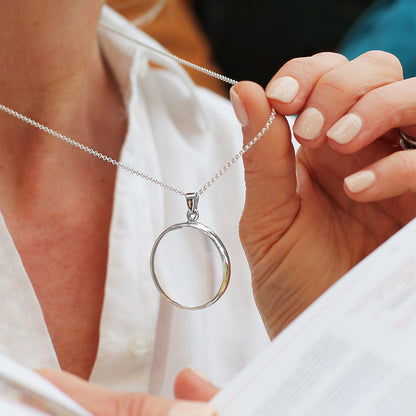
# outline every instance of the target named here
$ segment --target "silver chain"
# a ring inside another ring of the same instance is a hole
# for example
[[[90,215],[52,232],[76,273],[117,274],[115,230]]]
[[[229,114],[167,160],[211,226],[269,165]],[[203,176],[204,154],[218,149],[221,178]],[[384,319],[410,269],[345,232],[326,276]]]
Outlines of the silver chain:
[[[176,61],[182,65],[193,69],[200,72],[229,84],[234,85],[239,82],[235,80],[198,65],[195,64],[177,56],[169,52],[155,48],[142,42],[135,38],[125,34],[113,28],[103,24],[99,26],[126,39],[145,48],[157,53],[158,54],[167,57]]]
[[[1,110],[18,119],[65,142],[91,155],[111,164],[132,174],[142,178],[163,188],[183,196],[187,196],[187,193],[175,187],[149,175],[131,167],[104,154],[56,131],[0,103],[0,110]],[[268,120],[265,125],[252,140],[248,143],[236,154],[203,185],[197,194],[201,195],[210,187],[250,149],[253,145],[259,141],[268,130],[276,116],[276,112],[273,108]],[[162,51],[147,45],[112,28],[102,25],[105,29],[113,32],[131,41],[162,55],[175,60],[181,64],[189,67],[212,77],[233,85],[237,84],[237,81],[200,66],[192,63],[167,52]]]
[[[253,145],[259,141],[268,130],[276,116],[276,112],[273,108],[270,115],[265,125],[252,140],[248,143],[228,162],[199,190],[197,194],[201,195],[223,175],[233,164],[243,156],[243,154],[247,152]]]

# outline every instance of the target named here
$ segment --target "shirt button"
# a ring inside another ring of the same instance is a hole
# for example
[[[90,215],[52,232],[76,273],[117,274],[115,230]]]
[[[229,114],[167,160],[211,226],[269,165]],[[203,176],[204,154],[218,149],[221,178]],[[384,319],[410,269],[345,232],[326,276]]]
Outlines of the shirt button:
[[[148,347],[148,343],[146,337],[139,335],[140,336],[136,336],[131,339],[128,347],[129,353],[134,356],[139,357],[144,355],[148,353],[149,349]]]

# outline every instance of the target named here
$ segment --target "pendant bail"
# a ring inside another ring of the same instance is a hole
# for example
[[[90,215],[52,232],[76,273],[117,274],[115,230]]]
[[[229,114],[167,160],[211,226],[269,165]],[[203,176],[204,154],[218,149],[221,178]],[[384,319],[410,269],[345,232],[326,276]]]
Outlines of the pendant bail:
[[[186,196],[187,205],[188,209],[187,214],[187,218],[189,222],[195,222],[197,221],[199,217],[199,213],[197,209],[198,207],[199,200],[199,196],[198,192],[193,192],[195,193],[188,193],[184,196]]]

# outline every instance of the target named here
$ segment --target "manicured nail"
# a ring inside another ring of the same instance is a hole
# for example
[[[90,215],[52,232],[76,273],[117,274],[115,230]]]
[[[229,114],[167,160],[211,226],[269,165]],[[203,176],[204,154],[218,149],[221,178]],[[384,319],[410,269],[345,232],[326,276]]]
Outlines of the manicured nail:
[[[288,76],[284,76],[273,81],[268,87],[266,93],[267,97],[274,100],[279,101],[283,103],[291,103],[295,98],[299,91],[299,84],[295,78]]]
[[[351,192],[356,193],[360,192],[369,188],[375,183],[376,177],[373,171],[368,170],[364,170],[349,176],[344,179],[344,182],[346,186]]]
[[[362,125],[361,118],[357,115],[352,113],[344,116],[340,119],[331,127],[327,133],[328,137],[338,143],[343,144],[348,143],[355,138],[361,129]]]
[[[167,416],[216,416],[217,414],[214,408],[208,404],[202,403],[180,402],[176,402],[170,410]]]
[[[308,140],[313,140],[318,137],[320,133],[324,123],[324,118],[322,114],[318,109],[312,107],[308,108],[301,113],[296,120],[293,130],[296,135],[303,139]]]
[[[212,383],[211,382],[205,374],[204,374],[198,369],[195,367],[191,366],[187,368],[199,378],[210,383]]]
[[[238,94],[237,94],[233,88],[231,88],[230,92],[230,96],[233,107],[238,120],[239,120],[240,124],[244,127],[248,125],[248,116],[244,105],[241,99]]]

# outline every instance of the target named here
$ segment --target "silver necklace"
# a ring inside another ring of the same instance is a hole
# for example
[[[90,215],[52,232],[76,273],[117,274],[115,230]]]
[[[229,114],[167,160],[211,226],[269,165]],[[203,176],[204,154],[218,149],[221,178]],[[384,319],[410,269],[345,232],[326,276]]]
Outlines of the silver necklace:
[[[192,310],[205,308],[213,304],[225,293],[230,279],[231,267],[229,255],[223,243],[216,233],[206,226],[198,222],[199,217],[198,206],[200,196],[210,187],[250,149],[253,145],[259,141],[268,130],[276,116],[274,108],[265,125],[254,138],[250,141],[210,178],[198,191],[189,193],[129,166],[58,132],[0,103],[0,110],[85,152],[130,173],[186,198],[187,210],[186,217],[188,221],[170,226],[158,236],[153,246],[150,257],[150,269],[155,286],[168,301],[177,306],[184,309]],[[157,53],[172,59],[183,65],[235,86],[237,81],[185,60],[165,51],[159,50],[143,43],[138,40],[110,27],[101,25],[103,28]],[[204,263],[207,273],[204,286],[194,279],[195,273],[191,273],[191,279],[186,283],[186,287],[181,286],[176,279],[177,274],[183,275],[190,267],[190,263],[200,263]],[[181,244],[203,253],[197,260],[195,255],[182,257],[176,252],[174,257],[171,250]],[[179,259],[168,271],[160,259],[168,254],[170,258]],[[193,300],[186,299],[183,293],[192,293]]]

